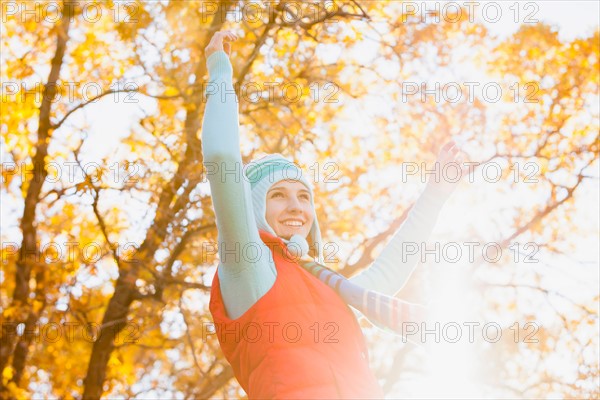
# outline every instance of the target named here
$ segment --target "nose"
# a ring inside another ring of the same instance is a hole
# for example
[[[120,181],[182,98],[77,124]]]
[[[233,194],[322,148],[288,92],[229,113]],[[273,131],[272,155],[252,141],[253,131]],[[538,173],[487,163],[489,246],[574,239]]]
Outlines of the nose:
[[[302,210],[301,205],[299,200],[293,196],[290,196],[289,200],[287,204],[287,211],[290,212],[294,211],[295,212],[299,212],[299,214]]]

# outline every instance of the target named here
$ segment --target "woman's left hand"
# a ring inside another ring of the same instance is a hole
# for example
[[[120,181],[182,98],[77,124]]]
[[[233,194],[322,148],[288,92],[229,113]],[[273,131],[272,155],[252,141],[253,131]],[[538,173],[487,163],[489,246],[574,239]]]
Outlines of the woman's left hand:
[[[428,185],[448,195],[452,193],[460,181],[464,176],[469,174],[472,165],[467,165],[464,163],[465,159],[464,154],[453,139],[442,145],[435,164],[435,170],[438,172],[434,175],[429,175],[428,181]]]

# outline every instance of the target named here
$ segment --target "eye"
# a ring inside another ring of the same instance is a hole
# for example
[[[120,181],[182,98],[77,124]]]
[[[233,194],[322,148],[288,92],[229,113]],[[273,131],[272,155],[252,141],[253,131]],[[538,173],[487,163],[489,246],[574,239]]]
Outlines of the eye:
[[[274,198],[278,196],[282,196],[284,195],[280,192],[276,192],[272,194],[271,197],[272,198]]]
[[[310,200],[310,196],[307,194],[303,194],[299,196],[301,197],[300,198],[307,200]]]

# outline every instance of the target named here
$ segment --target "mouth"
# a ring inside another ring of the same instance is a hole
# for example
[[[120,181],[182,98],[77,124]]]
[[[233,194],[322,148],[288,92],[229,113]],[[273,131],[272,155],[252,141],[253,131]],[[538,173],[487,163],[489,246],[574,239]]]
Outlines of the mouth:
[[[299,228],[304,226],[305,222],[299,219],[287,219],[282,221],[279,223],[288,227],[295,228]]]

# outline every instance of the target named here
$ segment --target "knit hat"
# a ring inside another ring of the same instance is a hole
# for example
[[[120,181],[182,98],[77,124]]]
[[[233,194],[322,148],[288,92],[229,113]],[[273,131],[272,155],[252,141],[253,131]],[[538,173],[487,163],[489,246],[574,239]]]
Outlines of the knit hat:
[[[310,202],[314,213],[315,209],[313,199],[313,189],[310,181],[306,177],[301,168],[278,153],[274,153],[248,163],[245,168],[245,174],[250,184],[251,189],[254,214],[258,229],[266,231],[274,236],[278,236],[266,220],[266,196],[269,189],[276,183],[283,180],[295,180],[304,184],[310,193]],[[316,214],[313,214],[313,223],[309,232],[308,241],[301,235],[297,234],[292,236],[289,240],[281,238],[287,246],[290,253],[296,257],[302,257],[307,255],[309,251],[309,243],[315,247],[315,256],[317,261],[322,263],[322,240]]]

